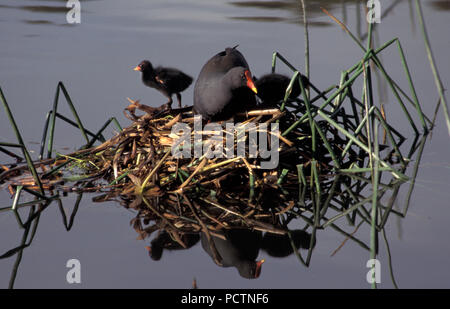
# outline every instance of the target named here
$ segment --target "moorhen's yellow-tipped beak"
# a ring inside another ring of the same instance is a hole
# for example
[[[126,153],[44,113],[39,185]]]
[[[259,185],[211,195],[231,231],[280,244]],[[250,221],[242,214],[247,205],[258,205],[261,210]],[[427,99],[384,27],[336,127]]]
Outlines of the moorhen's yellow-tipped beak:
[[[132,70],[137,71],[141,71],[141,67],[139,66],[137,66]]]
[[[256,262],[255,278],[258,278],[260,276],[262,265],[265,261],[264,259],[261,260]]]
[[[251,89],[255,94],[257,94],[257,90],[256,86],[255,86],[250,73],[247,69],[247,71],[245,71],[245,75],[247,80],[247,87]]]

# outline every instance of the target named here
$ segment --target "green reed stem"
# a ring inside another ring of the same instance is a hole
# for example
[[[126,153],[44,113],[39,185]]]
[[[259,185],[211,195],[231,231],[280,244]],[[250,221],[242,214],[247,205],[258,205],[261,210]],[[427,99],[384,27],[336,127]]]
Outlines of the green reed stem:
[[[309,42],[308,23],[307,18],[305,1],[301,0],[302,11],[303,15],[304,31],[305,51],[305,74],[308,79],[310,78],[310,71],[309,52]]]
[[[320,128],[318,124],[314,120],[314,124],[315,128],[319,134],[324,144],[324,145],[328,151],[334,163],[336,168],[340,168],[340,164],[330,144],[322,130]]]
[[[315,117],[317,113],[318,112],[322,110],[330,104],[332,100],[338,96],[341,92],[346,90],[347,86],[348,86],[363,72],[363,68],[359,68],[350,79],[346,82],[335,92],[319,107],[317,111],[313,112],[311,112],[311,117]],[[285,136],[293,130],[301,123],[306,119],[310,117],[307,113],[300,118],[300,119],[295,122],[287,129],[282,133],[282,136]],[[301,79],[299,79],[300,81],[300,85],[302,85]]]
[[[403,166],[404,164],[405,166],[405,162],[402,154],[396,142],[388,125],[383,118],[381,113],[378,108],[375,109],[375,113],[377,116],[377,118],[380,122],[388,136],[388,137],[391,142],[393,147],[399,158]]]
[[[255,189],[255,178],[253,173],[249,172],[249,184],[250,188],[249,193],[249,200],[252,201],[254,197],[255,192],[254,187]]]
[[[440,99],[444,110],[444,114],[448,130],[448,134],[450,135],[450,119],[449,112],[446,99],[444,95],[444,91],[440,77],[439,73],[435,64],[434,56],[432,51],[423,17],[420,1],[415,0],[416,8],[418,15],[422,33],[425,44],[427,55],[434,77],[436,86],[438,90]]]
[[[424,117],[416,92],[409,69],[405,57],[401,44],[399,40],[397,40],[397,42],[398,48],[402,63],[406,75],[410,89],[410,90],[413,96],[415,107],[419,116],[419,118],[422,124],[422,125],[425,135],[428,131],[428,129],[424,119]]]
[[[360,133],[367,121],[369,116],[372,114],[375,108],[375,106],[372,106],[363,118],[354,132],[353,136],[357,137],[359,133]],[[344,149],[341,154],[341,159],[343,159],[345,155],[353,143],[353,141],[351,138],[347,143]]]
[[[377,215],[378,195],[379,169],[379,164],[378,159],[379,155],[378,134],[378,126],[375,118],[374,120],[373,128],[374,134],[374,148],[375,156],[373,156],[373,173],[372,171],[373,179],[372,206],[371,217],[371,231],[370,236],[371,234],[370,246],[371,250],[370,251],[370,259],[375,259],[378,251],[377,244],[377,237],[378,235],[376,230],[377,226]],[[372,283],[372,288],[375,289],[376,287],[376,283],[374,279]],[[375,272],[372,273],[375,275]]]
[[[6,113],[15,134],[18,142],[21,146],[22,152],[25,159],[27,163],[29,169],[35,181],[38,186],[41,193],[45,194],[42,184],[35,168],[30,155],[26,147],[21,135],[6,99],[0,86],[0,97]]]
[[[57,89],[55,95],[50,123],[50,134],[48,144],[48,152],[47,157],[51,159],[53,149],[54,135],[56,119],[57,110],[58,106],[60,89],[62,91],[65,97],[70,109],[72,113],[75,118],[77,125],[80,130],[83,137],[86,141],[86,143],[89,143],[89,139],[76,110],[70,97],[63,83],[60,81],[57,86]]]
[[[382,230],[382,235],[385,242],[386,249],[388,258],[389,271],[391,279],[392,282],[395,288],[398,289],[398,286],[395,279],[393,271],[392,262],[392,258],[389,244],[387,238],[386,233],[384,227]]]
[[[410,179],[410,185],[407,193],[406,196],[407,197],[405,203],[403,210],[403,215],[406,215],[407,212],[410,204],[410,201],[412,194],[414,188],[419,166],[422,156],[426,140],[427,135],[426,135],[424,136],[423,136],[421,141],[419,145],[418,152],[416,159],[416,161],[414,165],[413,172]]]
[[[367,152],[369,154],[370,152],[367,146],[365,145],[344,129],[342,128],[334,121],[326,115],[320,110],[318,110],[319,115],[327,121],[333,126],[350,139],[361,148]],[[384,167],[387,167],[391,169],[391,173],[397,178],[408,180],[410,178],[409,177],[391,167],[389,164],[383,161],[376,156],[376,157]]]

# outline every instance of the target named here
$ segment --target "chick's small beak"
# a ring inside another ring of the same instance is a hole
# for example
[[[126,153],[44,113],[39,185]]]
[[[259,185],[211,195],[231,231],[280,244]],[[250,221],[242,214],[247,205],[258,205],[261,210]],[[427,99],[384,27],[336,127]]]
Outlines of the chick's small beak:
[[[245,71],[245,75],[247,80],[247,87],[251,89],[255,94],[257,94],[257,90],[256,86],[255,86],[250,73],[247,69],[247,71]]]
[[[137,71],[141,71],[141,67],[139,66],[137,66],[132,70]]]

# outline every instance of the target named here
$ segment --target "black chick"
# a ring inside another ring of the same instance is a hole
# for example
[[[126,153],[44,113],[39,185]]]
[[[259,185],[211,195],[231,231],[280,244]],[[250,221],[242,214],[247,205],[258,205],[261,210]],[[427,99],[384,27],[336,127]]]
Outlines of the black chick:
[[[149,87],[154,88],[161,92],[165,96],[170,100],[166,103],[170,108],[173,101],[171,96],[175,93],[177,98],[179,107],[181,108],[181,92],[188,88],[192,84],[193,78],[179,70],[174,68],[162,67],[158,67],[154,68],[149,60],[144,60],[138,65],[133,70],[142,72],[142,79],[143,83]]]

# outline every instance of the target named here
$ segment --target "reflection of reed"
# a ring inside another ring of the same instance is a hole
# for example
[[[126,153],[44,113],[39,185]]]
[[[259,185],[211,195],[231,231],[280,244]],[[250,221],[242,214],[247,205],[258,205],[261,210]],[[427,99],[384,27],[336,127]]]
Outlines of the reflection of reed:
[[[24,6],[17,6],[16,8],[27,11],[31,12],[42,13],[67,13],[68,10],[66,6],[54,6],[40,5],[36,5],[30,6],[32,5],[28,5]]]
[[[293,23],[303,25],[303,20],[300,7],[299,2],[294,0],[290,1],[233,1],[228,3],[234,6],[249,8],[254,8],[260,10],[273,11],[273,15],[240,16],[234,16],[228,17],[229,19],[259,22],[278,22]],[[323,1],[316,0],[312,1],[308,1],[308,16],[312,18],[308,23],[313,26],[318,27],[331,26],[331,22],[314,20],[323,16],[322,7],[326,8],[331,12],[341,9],[342,20],[346,25],[348,17],[348,9],[353,10],[353,5],[356,9],[356,26],[358,37],[362,40],[366,39],[367,33],[361,34],[361,25],[365,23],[367,11],[366,5],[367,1],[361,0],[333,0]],[[381,19],[387,17],[401,2],[401,0],[395,0],[387,6],[383,5]],[[433,8],[437,10],[441,9],[448,10],[450,6],[448,1],[435,1],[430,3]],[[280,16],[279,11],[287,12],[288,16]]]
[[[299,1],[291,0],[287,0],[283,1],[235,1],[229,2],[229,4],[238,7],[249,8],[253,8],[258,10],[273,11],[273,15],[242,16],[234,16],[228,17],[229,19],[262,22],[279,22],[292,23],[302,25],[305,23],[304,22]],[[348,3],[358,3],[360,0],[337,0],[317,1],[307,1],[308,9],[308,16],[313,19],[308,21],[308,24],[317,27],[323,27],[332,25],[327,21],[319,21],[314,19],[323,15],[320,9],[321,6],[326,6],[332,9],[337,8],[340,3],[343,7]],[[280,16],[279,11],[283,11],[288,16]]]
[[[450,1],[446,0],[435,0],[433,1],[429,1],[428,0],[427,5],[431,6],[434,10],[441,11],[449,11],[450,9]]]
[[[53,22],[46,20],[24,20],[25,23],[29,24],[38,25],[53,24]]]
[[[63,14],[63,17],[68,11],[69,13],[69,8],[66,7],[67,0],[50,0],[56,2],[61,2],[61,4],[55,5],[0,5],[0,8],[9,9],[15,9],[33,13],[38,16],[40,16],[40,19],[26,19],[22,21],[27,24],[38,25],[49,25],[68,26],[72,26],[67,23],[57,23],[56,21],[50,20],[50,15]],[[83,2],[88,1],[95,1],[93,0],[83,0]],[[83,8],[80,12],[86,12]]]

